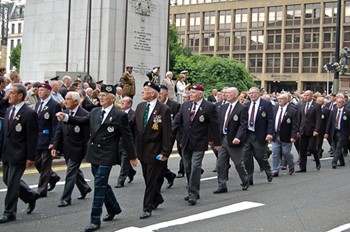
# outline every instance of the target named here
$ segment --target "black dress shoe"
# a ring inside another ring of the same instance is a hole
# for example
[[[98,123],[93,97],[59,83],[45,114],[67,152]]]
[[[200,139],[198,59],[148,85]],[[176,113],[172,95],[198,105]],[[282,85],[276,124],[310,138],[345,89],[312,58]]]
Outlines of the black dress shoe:
[[[136,176],[136,171],[134,170],[131,171],[133,172],[129,174],[128,177],[129,178],[128,183],[131,183],[134,179],[135,174]]]
[[[89,232],[98,230],[99,228],[100,230],[100,225],[92,224],[88,225],[85,229],[85,232]]]
[[[152,207],[153,209],[157,209],[159,205],[163,203],[165,201],[163,200],[162,200],[158,202],[153,204]]]
[[[189,195],[188,195],[184,197],[184,200],[187,201],[189,200]]]
[[[81,194],[78,198],[80,200],[85,199],[86,195],[92,191],[92,190],[90,187],[85,193]]]
[[[152,213],[151,215],[151,212],[143,211],[140,215],[139,219],[140,218],[141,219],[145,219],[151,217]]]
[[[65,200],[62,201],[56,206],[61,207],[65,207],[71,205],[71,201],[63,201]]]
[[[271,172],[267,172],[269,173],[266,173],[267,177],[267,181],[270,182],[273,180],[273,176]]]
[[[338,166],[345,166],[345,163],[341,164],[338,164]]]
[[[27,214],[33,213],[32,212],[35,208],[36,204],[36,200],[40,197],[40,194],[39,193],[35,193],[35,195],[34,200],[28,203],[29,204],[27,210],[26,209]]]
[[[4,215],[0,217],[0,225],[1,223],[5,223],[9,222],[14,221],[16,220],[16,216],[12,215]]]
[[[55,187],[57,183],[61,178],[58,176],[56,177],[50,182],[50,186],[48,187],[48,191],[52,191]]]
[[[289,171],[289,175],[292,175],[295,171],[295,169],[294,168],[290,168]]]
[[[116,188],[120,188],[124,187],[124,183],[119,183],[114,187]]]
[[[316,169],[319,170],[321,169],[321,164],[319,163],[317,164],[316,165]]]
[[[224,189],[217,189],[214,191],[213,192],[214,194],[227,193],[228,192],[227,188],[222,188]]]
[[[241,184],[243,192],[244,191],[245,191],[249,188],[250,184],[248,181],[244,184]]]
[[[167,184],[166,188],[169,189],[173,186],[175,178],[176,178],[176,174],[174,173],[172,173],[172,176],[170,180],[168,180],[168,184]]]
[[[112,221],[115,216],[116,215],[120,214],[122,211],[120,208],[117,212],[108,214],[103,218],[103,221]]]
[[[306,169],[301,169],[297,171],[295,172],[297,173],[305,173],[306,171]]]
[[[46,198],[47,196],[47,194],[45,193],[37,193],[39,194],[39,198]]]
[[[196,205],[197,199],[193,198],[194,197],[189,197],[188,202],[189,204],[193,206],[194,205]]]
[[[250,179],[249,182],[250,185],[254,185],[254,183],[252,179]]]
[[[337,168],[337,164],[336,163],[332,163],[332,168],[335,169]]]
[[[184,174],[182,173],[178,173],[177,177],[175,178],[183,178],[184,176]]]

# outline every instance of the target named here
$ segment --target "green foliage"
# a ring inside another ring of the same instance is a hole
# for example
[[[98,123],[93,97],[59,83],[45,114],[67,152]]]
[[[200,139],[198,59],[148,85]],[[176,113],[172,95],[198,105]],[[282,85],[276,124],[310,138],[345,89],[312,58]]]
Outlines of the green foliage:
[[[10,66],[11,70],[13,66],[15,66],[17,70],[17,72],[20,72],[20,65],[21,49],[21,44],[18,44],[16,47],[11,50],[10,55],[10,64],[11,64]]]
[[[173,68],[175,65],[176,57],[179,55],[183,55],[188,57],[191,56],[191,51],[188,49],[183,47],[183,45],[179,42],[178,37],[178,33],[174,24],[171,24],[169,30],[169,66],[170,70],[173,70]]]

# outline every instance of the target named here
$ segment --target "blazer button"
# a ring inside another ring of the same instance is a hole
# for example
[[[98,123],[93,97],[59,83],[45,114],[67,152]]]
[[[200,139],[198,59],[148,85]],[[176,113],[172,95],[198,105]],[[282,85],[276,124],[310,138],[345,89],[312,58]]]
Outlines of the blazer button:
[[[91,145],[93,145],[93,142],[91,142]]]
[[[101,147],[101,145],[99,144],[96,146]]]

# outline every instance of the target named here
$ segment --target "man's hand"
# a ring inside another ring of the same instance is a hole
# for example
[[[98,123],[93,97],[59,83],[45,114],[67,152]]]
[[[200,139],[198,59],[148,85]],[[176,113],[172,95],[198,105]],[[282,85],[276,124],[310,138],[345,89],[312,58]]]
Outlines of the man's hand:
[[[134,167],[136,167],[138,162],[138,159],[132,159],[131,161],[130,159],[130,164]]]
[[[168,157],[167,157],[163,155],[160,160],[160,161],[164,161],[168,160]]]
[[[271,142],[273,138],[273,136],[269,134],[267,135],[265,140],[269,142]]]
[[[235,138],[232,142],[232,144],[238,145],[239,143],[240,145],[240,140],[237,138]]]
[[[35,163],[35,161],[29,160],[26,161],[26,166],[29,167],[34,165]]]
[[[316,137],[320,134],[318,132],[314,131],[313,134],[314,137]]]
[[[53,148],[53,144],[49,144],[48,149],[52,149]]]
[[[328,139],[328,136],[330,135],[326,134],[324,136],[325,139]],[[349,138],[350,140],[350,135]]]
[[[290,141],[292,143],[294,143],[296,140],[297,139],[291,138]]]
[[[57,112],[59,113],[56,113],[57,120],[59,121],[63,121],[65,117],[67,114],[62,112]]]
[[[52,149],[51,151],[51,155],[52,157],[56,157],[57,153],[57,150],[56,149]]]
[[[222,147],[223,146],[214,146],[214,148],[218,151],[220,151]]]

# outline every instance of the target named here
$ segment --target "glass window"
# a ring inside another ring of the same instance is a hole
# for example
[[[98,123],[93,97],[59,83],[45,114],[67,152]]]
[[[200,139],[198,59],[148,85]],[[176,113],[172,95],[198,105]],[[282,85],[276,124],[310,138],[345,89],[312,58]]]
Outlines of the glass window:
[[[285,53],[284,56],[284,70],[282,70],[286,73],[298,73],[299,57],[299,53]]]
[[[285,49],[299,49],[300,37],[300,29],[286,29],[285,33],[286,37],[285,44]]]
[[[318,48],[319,46],[319,28],[308,28],[304,29],[304,48]]]
[[[246,9],[238,9],[240,10],[235,10],[235,28],[245,28],[247,27],[248,15],[248,10]]]
[[[178,31],[185,31],[186,29],[186,15],[184,14],[178,14],[176,15],[175,16],[175,24],[177,28]]]
[[[345,1],[345,22],[350,22],[350,1]]]
[[[214,51],[215,41],[214,33],[203,33],[203,46],[202,51]]]
[[[259,31],[251,31],[251,35],[250,40],[251,38],[251,44],[250,49],[253,50],[261,50],[263,49],[264,39],[264,34],[262,30],[257,30]]]
[[[189,30],[192,31],[199,31],[200,29],[200,13],[190,13],[189,16]]]
[[[318,71],[318,53],[316,52],[309,53],[305,52],[307,53],[303,53],[303,65],[302,72],[305,73],[317,73]]]
[[[204,15],[204,30],[214,30],[215,28],[215,12],[213,11],[211,12],[205,12]]]
[[[270,26],[281,26],[282,24],[283,17],[283,13],[282,6],[278,6],[276,7],[269,7],[268,10],[269,11],[268,24]]]
[[[230,34],[229,32],[225,32],[223,33],[218,33],[218,45],[217,50],[220,51],[229,51],[230,49]]]
[[[219,14],[219,29],[230,29],[231,27],[231,10],[227,10],[229,11],[220,11]]]
[[[313,24],[311,25],[319,24],[320,22],[320,11],[321,5],[318,3],[314,4],[306,4],[305,7],[305,19],[304,23],[307,24]]]
[[[264,26],[265,10],[264,8],[253,8],[252,11],[251,22],[251,26],[254,27],[262,27]]]
[[[280,73],[280,53],[273,53],[271,54],[266,54],[266,73]]]
[[[249,59],[249,70],[253,73],[261,73],[262,71],[262,62],[263,64],[262,56],[263,58],[262,54],[250,54]]]
[[[286,25],[300,25],[301,13],[301,5],[288,5],[286,11],[287,11],[286,20]]]
[[[267,49],[280,49],[281,47],[281,30],[269,30],[268,32],[267,30],[268,36],[268,40]]]
[[[234,41],[234,45],[233,50],[241,50],[245,51],[246,50],[247,40],[247,32],[243,31],[245,32],[235,32],[233,33]]]

